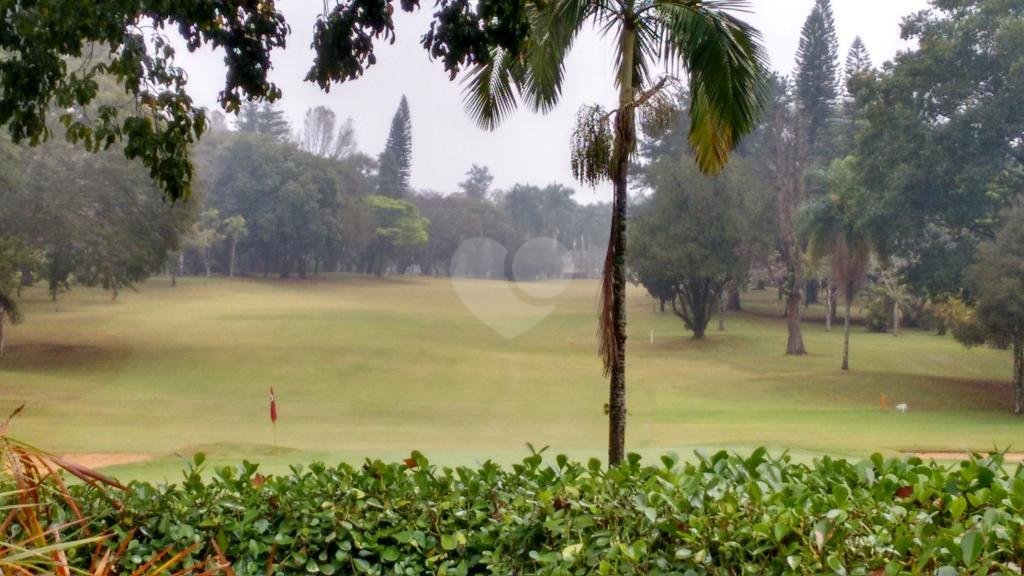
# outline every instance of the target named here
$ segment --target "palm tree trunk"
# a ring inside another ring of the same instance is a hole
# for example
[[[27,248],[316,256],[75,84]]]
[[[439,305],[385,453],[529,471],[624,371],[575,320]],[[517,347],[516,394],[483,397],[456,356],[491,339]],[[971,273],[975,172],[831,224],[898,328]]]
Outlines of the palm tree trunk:
[[[849,351],[850,329],[850,321],[852,302],[852,291],[848,285],[846,293],[845,302],[844,327],[844,344],[843,355],[842,370],[849,370]]]
[[[603,273],[601,326],[602,332],[602,350],[609,379],[609,441],[608,454],[610,466],[618,465],[624,458],[626,416],[625,377],[626,313],[625,301],[626,279],[626,226],[629,160],[635,141],[633,66],[636,33],[631,21],[623,25],[621,40],[621,66],[619,72],[619,103],[615,124],[615,149],[611,173],[613,188],[612,220],[608,250]]]

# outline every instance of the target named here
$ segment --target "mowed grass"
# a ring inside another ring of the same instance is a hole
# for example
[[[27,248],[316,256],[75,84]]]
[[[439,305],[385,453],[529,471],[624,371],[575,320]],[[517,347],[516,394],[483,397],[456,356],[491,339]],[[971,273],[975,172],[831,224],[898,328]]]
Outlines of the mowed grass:
[[[201,450],[219,461],[257,460],[273,470],[313,459],[397,458],[417,448],[441,462],[470,463],[490,458],[508,462],[526,453],[526,442],[574,455],[603,457],[607,435],[603,408],[608,390],[596,353],[596,281],[573,281],[562,295],[541,303],[556,306],[551,314],[517,338],[504,338],[479,319],[520,322],[535,308],[507,306],[507,284],[487,281],[468,281],[478,313],[469,312],[447,279],[340,277],[303,281],[186,279],[173,289],[166,279],[153,279],[111,304],[107,292],[79,288],[50,303],[42,289],[31,289],[25,299],[26,322],[10,331],[8,355],[0,361],[0,412],[28,403],[11,434],[60,453],[125,453],[150,455],[153,460],[111,468],[124,477],[176,478],[184,459]],[[1011,416],[1010,354],[985,348],[965,349],[950,338],[909,330],[897,337],[854,329],[851,372],[840,371],[841,329],[826,333],[822,324],[804,324],[809,357],[784,357],[785,331],[773,290],[749,293],[743,299],[756,314],[730,314],[725,333],[710,327],[706,341],[693,341],[675,316],[656,312],[651,300],[637,288],[629,294],[628,448],[645,454],[722,447],[744,450],[762,445],[803,454],[826,453],[856,456],[872,452],[931,451],[1024,447],[1024,420]],[[277,450],[268,416],[268,390],[273,385],[278,398]],[[910,405],[907,415],[879,409],[881,395]]]

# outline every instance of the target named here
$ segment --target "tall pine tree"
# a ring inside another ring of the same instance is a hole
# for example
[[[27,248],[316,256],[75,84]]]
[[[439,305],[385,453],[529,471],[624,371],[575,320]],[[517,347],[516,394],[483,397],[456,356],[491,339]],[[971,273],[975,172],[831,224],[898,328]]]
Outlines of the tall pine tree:
[[[839,47],[830,0],[816,0],[815,5],[803,26],[796,58],[795,88],[806,123],[807,144],[812,157],[821,156],[820,151],[816,148],[834,113],[839,91]]]
[[[274,104],[265,102],[260,103],[248,102],[241,107],[236,126],[239,131],[266,135],[278,141],[288,140],[291,130],[290,125],[284,116],[283,111]]]
[[[411,117],[407,100],[403,94],[398,108],[393,118],[385,148],[379,157],[378,194],[393,198],[402,198],[408,195],[410,184],[410,178],[412,154],[412,136]]]
[[[847,83],[853,77],[871,70],[873,66],[870,55],[860,36],[857,36],[852,42],[846,59],[845,72]]]
[[[870,73],[874,67],[867,49],[861,38],[857,36],[851,44],[845,63],[845,93],[840,114],[840,128],[837,132],[834,150],[836,157],[842,157],[854,152],[856,136],[864,126],[863,112],[858,108],[857,97],[871,81]]]

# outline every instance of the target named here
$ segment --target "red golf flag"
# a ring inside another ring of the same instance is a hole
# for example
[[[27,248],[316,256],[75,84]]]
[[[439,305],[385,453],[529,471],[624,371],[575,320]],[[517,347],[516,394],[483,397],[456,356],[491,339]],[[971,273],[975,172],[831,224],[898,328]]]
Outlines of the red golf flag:
[[[271,386],[270,391],[270,417],[272,424],[276,424],[278,417],[277,412],[276,399],[273,388]]]

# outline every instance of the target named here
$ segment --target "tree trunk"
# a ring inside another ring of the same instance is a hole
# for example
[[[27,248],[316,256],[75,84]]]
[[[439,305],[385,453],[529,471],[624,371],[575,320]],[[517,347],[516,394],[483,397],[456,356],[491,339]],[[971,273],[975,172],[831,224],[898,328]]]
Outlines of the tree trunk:
[[[666,299],[664,298],[659,298],[660,311],[661,313],[665,313],[665,305]]]
[[[720,291],[718,299],[718,331],[725,331],[725,317],[727,306],[726,307],[727,290],[723,287]]]
[[[1024,335],[1019,334],[1014,339],[1013,345],[1014,361],[1014,381],[1015,395],[1014,414],[1020,416],[1024,410]]]
[[[784,121],[780,113],[772,120],[777,134],[776,150],[778,213],[781,255],[786,267],[786,277],[781,290],[786,294],[786,314],[788,335],[786,355],[805,355],[806,351],[802,337],[800,312],[801,290],[804,286],[804,278],[801,249],[796,237],[794,221],[794,213],[800,200],[802,181],[802,160],[804,153],[802,126],[799,121],[795,131],[796,135],[791,142],[786,140]]]
[[[728,303],[726,307],[727,311],[741,311],[742,307],[740,290],[737,285],[733,285],[729,292]]]
[[[806,355],[806,349],[803,342],[801,328],[801,312],[800,308],[801,298],[800,291],[796,286],[800,284],[794,282],[793,287],[787,297],[786,306],[786,314],[788,337],[786,355]]]
[[[236,246],[237,242],[236,238],[232,235],[230,246],[229,271],[229,277],[234,277],[235,272],[236,258]]]
[[[852,302],[852,290],[847,286],[847,293],[845,299],[844,330],[844,344],[843,353],[842,370],[849,370],[849,352],[850,330],[850,322]]]
[[[898,336],[901,326],[901,315],[898,303],[894,297],[893,308],[893,328],[892,332],[893,336]]]
[[[825,317],[826,331],[831,331],[832,325],[832,321],[833,299],[834,297],[832,289],[832,280],[828,278],[826,286],[826,304]]]
[[[170,265],[171,281],[171,286],[176,287],[178,272],[177,264],[176,262],[177,258],[175,257]]]
[[[0,307],[0,357],[4,356],[5,346],[5,332],[6,314],[6,310],[2,307]]]
[[[611,175],[613,186],[613,200],[611,230],[602,283],[602,305],[601,324],[604,361],[609,377],[609,444],[608,448],[609,466],[616,466],[622,462],[625,451],[626,404],[625,373],[626,317],[625,295],[626,287],[626,225],[628,190],[628,169],[635,138],[633,65],[636,33],[631,22],[626,22],[620,38],[619,103],[615,124],[615,147]]]

